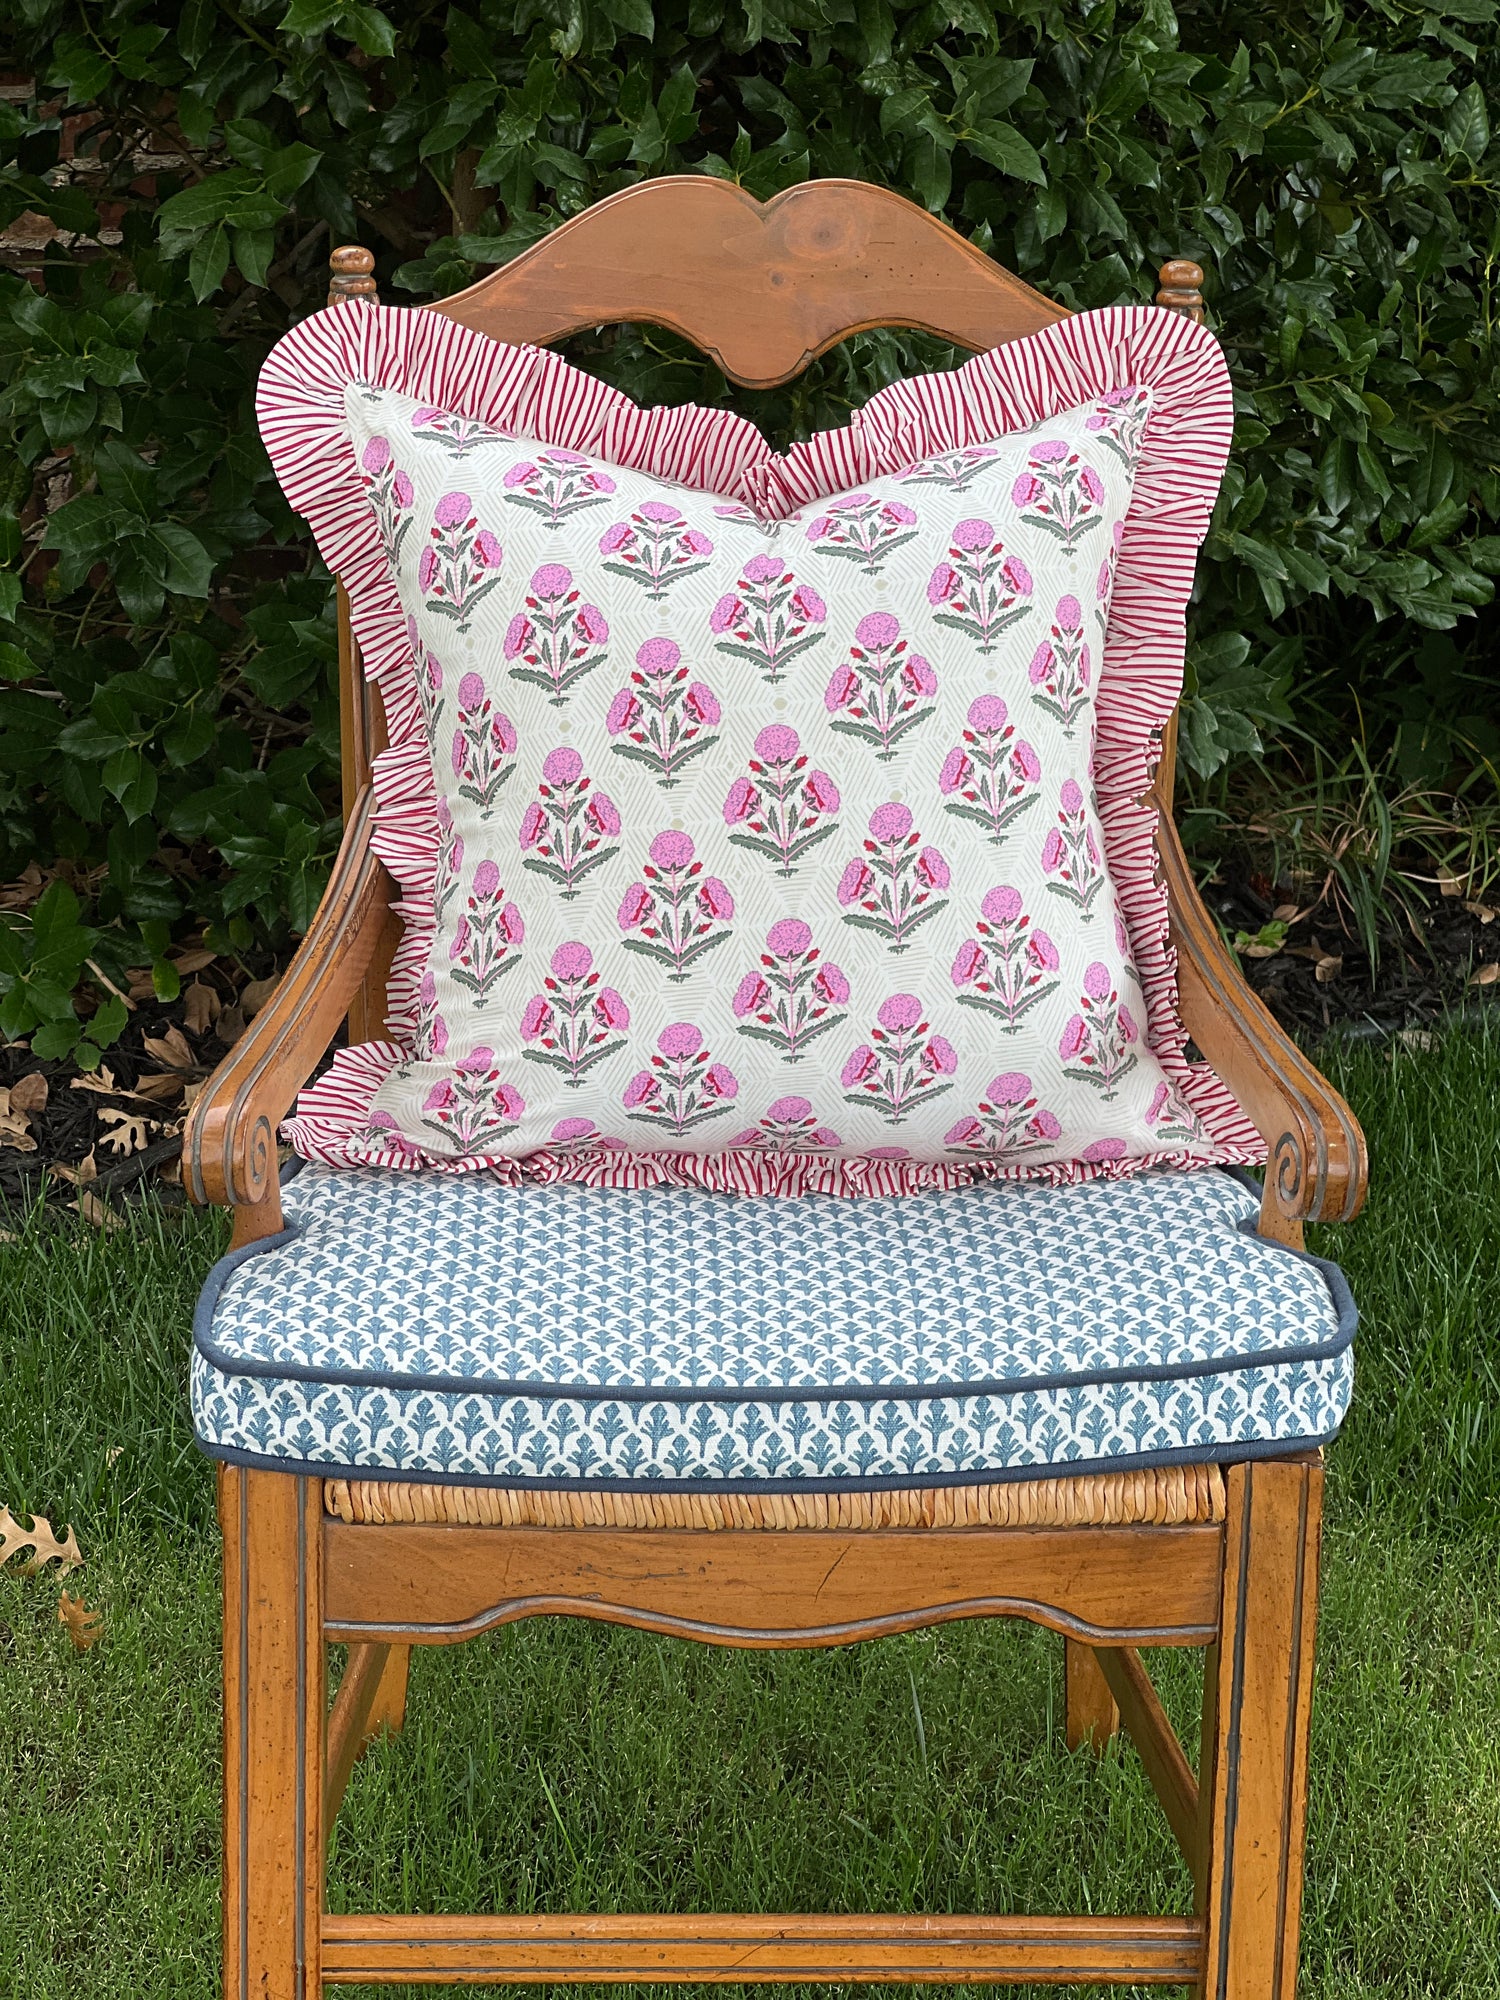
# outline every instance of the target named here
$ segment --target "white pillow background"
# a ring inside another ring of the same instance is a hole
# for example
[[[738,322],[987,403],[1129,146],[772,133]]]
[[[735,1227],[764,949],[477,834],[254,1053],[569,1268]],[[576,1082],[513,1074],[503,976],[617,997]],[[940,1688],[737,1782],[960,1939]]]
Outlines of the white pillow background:
[[[757,1154],[778,1186],[791,1159],[905,1161],[1026,1170],[1057,1162],[1216,1157],[1215,1147],[1144,1041],[1146,1012],[1094,802],[1095,699],[1117,554],[1151,392],[1119,388],[1001,439],[940,453],[782,520],[584,453],[513,437],[396,391],[349,384],[345,421],[409,625],[437,805],[433,931],[411,1044],[380,1081],[345,1159],[516,1159],[544,1149]]]

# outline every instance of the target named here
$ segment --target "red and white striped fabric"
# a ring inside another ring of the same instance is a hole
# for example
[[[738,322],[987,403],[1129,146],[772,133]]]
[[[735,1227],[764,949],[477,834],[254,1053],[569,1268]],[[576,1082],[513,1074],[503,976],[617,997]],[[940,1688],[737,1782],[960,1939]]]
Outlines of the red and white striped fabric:
[[[873,397],[847,426],[775,454],[751,423],[727,411],[685,407],[648,410],[546,351],[501,345],[430,312],[356,304],[318,313],[285,336],[263,366],[257,400],[261,431],[287,499],[308,519],[325,562],[346,586],[365,672],[381,689],[392,747],[376,761],[377,847],[400,887],[404,934],[390,978],[389,1040],[341,1052],[327,1075],[303,1094],[286,1136],[301,1154],[335,1164],[350,1161],[349,1137],[361,1132],[360,1163],[467,1171],[483,1166],[509,1176],[619,1186],[686,1182],[746,1193],[884,1193],[963,1184],[983,1172],[1059,1181],[1138,1171],[1150,1157],[1007,1165],[609,1149],[450,1159],[422,1154],[394,1138],[387,1153],[371,1153],[368,1121],[375,1090],[411,1049],[419,983],[432,941],[438,823],[410,629],[359,472],[344,405],[350,383],[391,390],[511,435],[659,477],[781,521],[818,500],[948,451],[1006,437],[1114,390],[1144,386],[1152,405],[1118,555],[1097,699],[1095,783],[1107,857],[1145,995],[1147,1040],[1165,1073],[1207,1132],[1217,1161],[1258,1163],[1265,1146],[1213,1071],[1185,1060],[1165,891],[1155,867],[1155,814],[1148,793],[1161,736],[1182,690],[1185,609],[1228,450],[1233,416],[1227,372],[1214,337],[1175,312],[1124,307],[1080,315],[976,358],[957,370],[897,384]]]

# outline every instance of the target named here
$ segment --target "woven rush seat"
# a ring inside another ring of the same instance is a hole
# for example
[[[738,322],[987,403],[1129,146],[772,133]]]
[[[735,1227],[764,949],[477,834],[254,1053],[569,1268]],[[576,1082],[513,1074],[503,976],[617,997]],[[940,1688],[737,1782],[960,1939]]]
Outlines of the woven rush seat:
[[[1337,1270],[1254,1235],[1255,1193],[1233,1175],[1213,1168],[1067,1186],[1000,1182],[914,1197],[747,1199],[686,1189],[615,1190],[503,1185],[497,1178],[307,1168],[284,1188],[286,1231],[223,1259],[206,1286],[196,1319],[193,1391],[197,1434],[208,1451],[235,1462],[497,1490],[495,1519],[553,1519],[517,1497],[533,1487],[671,1495],[850,1495],[921,1488],[885,1505],[920,1523],[936,1489],[1222,1461],[1323,1443],[1337,1430],[1350,1396],[1353,1307]],[[1023,1504],[946,1501],[941,1520],[1024,1520]],[[1121,1505],[1177,1506],[1170,1485]],[[812,1517],[770,1511],[793,1526]]]

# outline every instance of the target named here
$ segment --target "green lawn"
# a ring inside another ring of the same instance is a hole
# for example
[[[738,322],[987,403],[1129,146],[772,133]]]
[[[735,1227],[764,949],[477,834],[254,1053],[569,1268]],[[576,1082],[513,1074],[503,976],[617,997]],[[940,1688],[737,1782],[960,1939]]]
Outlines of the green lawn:
[[[536,1623],[416,1659],[408,1730],[357,1769],[336,1832],[329,1897],[340,1908],[1186,1908],[1189,1885],[1133,1754],[1069,1756],[1062,1742],[1060,1642],[1032,1628],[972,1624],[824,1655],[731,1655],[587,1625]],[[1500,1035],[1456,1034],[1430,1053],[1361,1051],[1342,1066],[1377,1160],[1368,1216],[1315,1244],[1345,1263],[1363,1314],[1354,1416],[1332,1453],[1304,1938],[1305,1993],[1326,2000],[1415,1995],[1491,2000],[1500,1989],[1500,1198]],[[224,1235],[218,1218],[142,1219],[114,1236],[34,1218],[0,1250],[0,1500],[76,1525],[88,1564],[71,1586],[106,1608],[107,1640],[80,1657],[56,1624],[57,1583],[0,1572],[0,1990],[33,2000],[206,2000],[217,1991],[217,1585],[209,1468],[191,1445],[184,1382],[191,1300]],[[1197,1696],[1195,1661],[1162,1659],[1166,1700],[1184,1724]]]

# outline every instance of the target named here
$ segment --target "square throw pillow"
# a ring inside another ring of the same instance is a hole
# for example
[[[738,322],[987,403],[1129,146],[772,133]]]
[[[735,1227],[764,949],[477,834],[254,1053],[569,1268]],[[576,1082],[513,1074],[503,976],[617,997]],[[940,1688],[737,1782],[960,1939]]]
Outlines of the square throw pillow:
[[[979,1172],[1063,1178],[1260,1156],[1258,1141],[1215,1077],[1184,1060],[1145,792],[1152,753],[1180,682],[1183,604],[1225,453],[1228,394],[1216,343],[1178,316],[1140,311],[1085,316],[874,400],[853,425],[775,458],[752,429],[724,411],[643,411],[550,355],[498,346],[431,316],[358,307],[319,316],[283,340],[262,377],[262,425],[281,479],[347,586],[364,656],[385,695],[393,746],[378,763],[379,847],[404,891],[390,1040],[343,1052],[287,1128],[297,1150],[324,1161],[636,1182],[667,1178],[747,1191],[886,1191],[955,1184]]]

